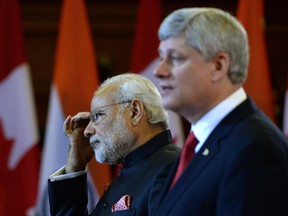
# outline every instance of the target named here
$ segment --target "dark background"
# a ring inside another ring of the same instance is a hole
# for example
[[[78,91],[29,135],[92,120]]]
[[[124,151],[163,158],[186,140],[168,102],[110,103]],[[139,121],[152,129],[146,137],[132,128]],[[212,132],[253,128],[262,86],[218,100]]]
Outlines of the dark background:
[[[48,108],[49,96],[52,79],[59,23],[62,1],[58,0],[20,0],[20,3],[27,57],[31,70],[39,125],[42,139],[44,134]],[[138,6],[139,1],[135,0],[90,0],[86,2],[88,16],[92,30],[94,43],[99,69],[101,73],[101,81],[109,76],[125,72],[129,70]],[[282,129],[283,107],[288,69],[288,22],[287,1],[283,0],[264,0],[266,25],[265,34],[271,77],[271,83],[273,88],[275,100],[275,110],[277,117],[277,125]],[[237,8],[238,0],[162,0],[162,17],[176,9],[183,7],[217,7],[226,10],[235,15]]]

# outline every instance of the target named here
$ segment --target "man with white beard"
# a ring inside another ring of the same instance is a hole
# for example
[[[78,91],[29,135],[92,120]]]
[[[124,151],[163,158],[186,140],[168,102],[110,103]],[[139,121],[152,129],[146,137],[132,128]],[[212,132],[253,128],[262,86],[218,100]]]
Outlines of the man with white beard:
[[[168,128],[168,119],[167,114],[162,105],[162,99],[157,89],[151,81],[139,75],[127,73],[112,77],[104,82],[95,93],[91,103],[91,112],[81,112],[72,117],[68,116],[63,125],[63,129],[70,142],[67,165],[50,176],[49,183],[49,196],[51,215],[87,215],[87,181],[86,166],[94,155],[98,162],[113,165],[122,163],[123,167],[118,175],[107,188],[97,204],[91,215],[102,216],[116,214],[118,210],[121,215],[148,215],[148,199],[153,198],[150,192],[152,187],[160,187],[168,172],[170,163],[176,160],[180,151],[172,142],[171,134]]]

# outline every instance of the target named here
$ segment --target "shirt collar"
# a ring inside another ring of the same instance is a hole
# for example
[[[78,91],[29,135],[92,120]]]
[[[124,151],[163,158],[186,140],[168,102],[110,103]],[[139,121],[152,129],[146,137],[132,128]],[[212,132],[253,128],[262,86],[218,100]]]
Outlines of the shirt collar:
[[[132,166],[141,161],[150,155],[154,152],[166,145],[173,143],[172,136],[170,130],[166,130],[162,132],[161,132],[151,139],[146,143],[135,150],[129,154],[124,158],[123,165],[124,167],[128,167]]]
[[[240,88],[224,100],[217,105],[207,113],[199,120],[194,124],[191,127],[191,131],[193,131],[195,135],[199,142],[195,149],[195,152],[198,152],[203,145],[206,140],[211,133],[216,127],[222,119],[226,116],[241,103],[246,99],[247,99],[247,96],[243,88]]]

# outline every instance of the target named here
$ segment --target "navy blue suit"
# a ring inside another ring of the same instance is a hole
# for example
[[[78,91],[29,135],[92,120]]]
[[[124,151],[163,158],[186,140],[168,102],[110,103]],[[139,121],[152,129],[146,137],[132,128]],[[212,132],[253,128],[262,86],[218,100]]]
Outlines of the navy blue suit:
[[[114,179],[109,188],[105,191],[91,215],[96,216],[116,215],[143,216],[148,215],[148,201],[153,185],[153,183],[160,170],[172,162],[176,161],[180,153],[180,149],[172,143],[172,137],[170,131],[168,130],[159,134],[143,145],[125,157],[122,168],[118,177]],[[87,202],[87,175],[84,175],[71,179],[53,182],[48,181],[50,207],[52,215],[79,216],[84,215],[88,215],[86,208]],[[118,211],[111,213],[111,207],[125,195],[129,195],[131,198],[131,206],[129,210]]]
[[[188,165],[181,177],[170,191],[169,188],[179,162],[175,163],[170,172],[166,181],[162,187],[156,187],[152,194],[149,206],[153,216],[248,216],[288,216],[288,154],[287,141],[279,129],[260,111],[256,107],[252,101],[248,98],[223,119],[210,135],[200,150]],[[160,183],[166,176],[159,176]]]

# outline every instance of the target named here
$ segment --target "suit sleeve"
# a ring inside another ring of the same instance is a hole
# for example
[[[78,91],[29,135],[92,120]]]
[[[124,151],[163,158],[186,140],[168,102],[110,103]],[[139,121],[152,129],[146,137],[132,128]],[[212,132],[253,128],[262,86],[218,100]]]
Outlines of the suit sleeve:
[[[52,182],[48,179],[48,189],[49,193],[50,211],[52,216],[69,215],[75,215],[84,216],[88,215],[87,210],[88,197],[87,196],[87,174],[85,174],[74,178]]]

